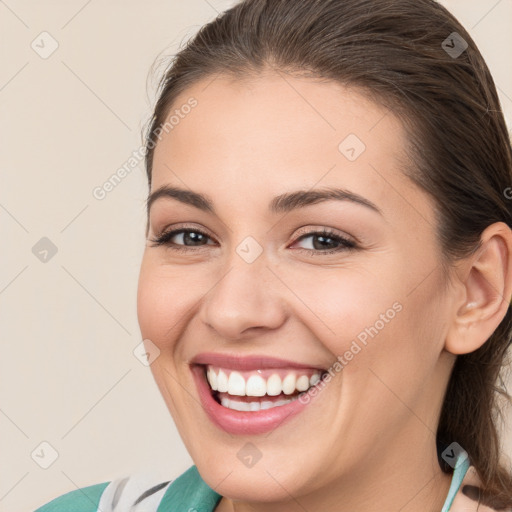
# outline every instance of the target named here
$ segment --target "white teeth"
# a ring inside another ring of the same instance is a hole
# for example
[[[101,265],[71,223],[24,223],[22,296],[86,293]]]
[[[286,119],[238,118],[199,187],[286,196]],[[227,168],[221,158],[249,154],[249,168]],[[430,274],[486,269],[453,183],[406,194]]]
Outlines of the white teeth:
[[[264,396],[267,390],[267,386],[265,380],[261,377],[256,375],[252,375],[247,381],[246,386],[246,396]]]
[[[295,375],[293,373],[289,374],[283,379],[282,386],[283,393],[287,395],[294,393],[296,386],[296,379]]]
[[[310,378],[310,386],[314,386],[316,384],[320,381],[320,375],[319,375],[315,373]]]
[[[231,395],[245,396],[246,392],[246,387],[245,380],[239,372],[233,371],[230,374],[228,381],[228,388],[227,392]]]
[[[268,378],[267,383],[267,394],[270,396],[275,396],[279,395],[282,391],[282,386],[281,379],[278,374],[273,374]]]
[[[257,411],[261,409],[261,405],[260,402],[252,402],[248,405],[250,405],[250,411]]]
[[[217,377],[213,369],[214,368],[208,367],[207,373],[207,377],[209,382],[212,389],[213,390],[217,390],[218,386],[217,381]]]
[[[305,375],[300,375],[298,371],[291,370],[282,380],[278,373],[271,374],[266,381],[261,375],[250,375],[246,381],[241,372],[237,371],[224,370],[219,368],[216,373],[212,366],[208,366],[206,376],[212,390],[221,392],[225,392],[235,396],[247,396],[262,397],[266,395],[271,396],[276,396],[282,393],[286,395],[291,395],[297,392],[305,391],[318,383],[321,379],[321,370],[316,370],[311,376]]]
[[[248,403],[232,400],[226,397],[222,397],[221,402],[222,406],[233,410],[249,412],[247,411],[256,411],[268,409],[275,407],[281,406],[291,402],[297,399],[298,397],[291,399],[285,399],[279,400],[275,402],[267,401],[257,401]]]
[[[309,378],[305,375],[303,375],[298,378],[296,383],[296,387],[298,391],[304,391],[308,389],[309,387]]]
[[[228,390],[228,379],[226,373],[225,373],[221,370],[220,369],[217,378],[217,390],[220,392],[227,392]]]

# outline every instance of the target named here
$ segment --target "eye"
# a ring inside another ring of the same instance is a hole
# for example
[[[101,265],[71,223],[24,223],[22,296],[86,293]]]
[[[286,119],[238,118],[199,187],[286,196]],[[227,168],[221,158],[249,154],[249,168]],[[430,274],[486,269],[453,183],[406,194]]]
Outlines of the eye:
[[[153,247],[165,245],[174,250],[183,251],[194,250],[194,247],[200,247],[209,244],[205,243],[209,239],[211,239],[208,234],[196,228],[182,228],[180,229],[176,229],[165,231],[153,239],[149,240],[153,243]],[[177,243],[172,240],[176,238]]]
[[[357,244],[353,241],[338,234],[331,230],[325,228],[320,231],[312,231],[303,234],[292,244],[294,245],[311,237],[312,242],[308,243],[309,248],[299,248],[294,250],[302,251],[312,255],[317,254],[324,255],[349,250],[353,250],[357,248]],[[165,231],[156,237],[150,240],[152,243],[152,247],[162,246],[166,246],[173,250],[180,251],[190,251],[208,245],[208,240],[213,240],[210,236],[202,230],[195,228],[183,228]]]
[[[313,255],[318,254],[329,254],[349,250],[353,250],[357,248],[357,244],[353,241],[338,234],[333,231],[324,228],[322,231],[314,231],[301,235],[293,244],[310,238],[313,240],[307,244],[310,248],[300,248],[295,250],[305,251]]]

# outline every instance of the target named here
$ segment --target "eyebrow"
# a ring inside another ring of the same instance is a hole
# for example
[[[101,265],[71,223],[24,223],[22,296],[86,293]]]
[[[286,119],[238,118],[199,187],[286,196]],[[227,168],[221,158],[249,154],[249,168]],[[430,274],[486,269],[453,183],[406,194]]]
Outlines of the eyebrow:
[[[371,201],[360,195],[345,189],[339,188],[325,187],[327,188],[308,190],[300,190],[284,193],[273,198],[269,204],[269,211],[274,214],[291,212],[293,210],[329,200],[333,200],[348,201],[365,206],[383,216],[383,214],[380,208]],[[209,213],[216,214],[214,204],[211,198],[206,195],[189,190],[163,185],[150,194],[146,202],[148,215],[151,207],[154,202],[161,198],[171,198]]]

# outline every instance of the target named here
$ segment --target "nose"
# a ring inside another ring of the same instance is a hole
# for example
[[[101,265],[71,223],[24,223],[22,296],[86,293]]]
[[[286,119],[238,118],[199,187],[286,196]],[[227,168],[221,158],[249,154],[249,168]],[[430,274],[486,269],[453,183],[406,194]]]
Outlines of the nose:
[[[251,263],[246,262],[235,254],[230,261],[231,265],[221,278],[205,296],[200,313],[203,322],[216,332],[219,337],[223,339],[236,340],[247,335],[249,332],[276,329],[285,322],[287,316],[283,291],[283,286],[266,265],[265,259],[261,256],[255,261]]]

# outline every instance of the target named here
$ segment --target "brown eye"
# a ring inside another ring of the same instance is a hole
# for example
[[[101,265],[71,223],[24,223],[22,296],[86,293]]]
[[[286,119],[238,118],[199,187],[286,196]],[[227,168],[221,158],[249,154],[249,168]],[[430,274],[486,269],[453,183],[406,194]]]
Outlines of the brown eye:
[[[297,250],[306,251],[310,253],[329,254],[357,248],[356,243],[333,232],[325,229],[322,231],[315,231],[301,235],[294,243],[295,244],[311,237],[312,241],[309,248],[300,248]]]
[[[176,250],[186,250],[201,246],[208,245],[206,240],[211,239],[209,235],[198,229],[185,229],[176,229],[165,232],[150,241],[153,242],[153,246],[160,246],[164,245]],[[176,238],[176,242],[172,240]]]

